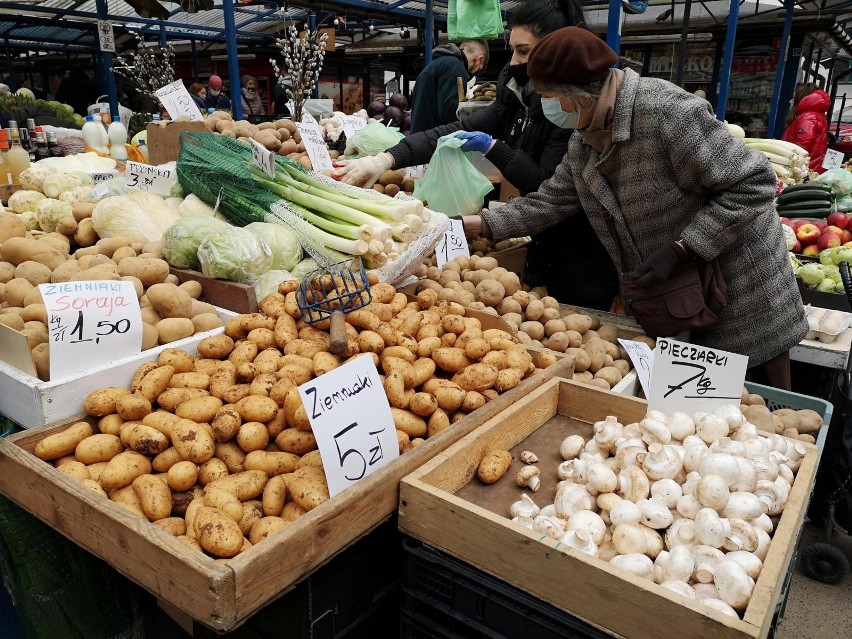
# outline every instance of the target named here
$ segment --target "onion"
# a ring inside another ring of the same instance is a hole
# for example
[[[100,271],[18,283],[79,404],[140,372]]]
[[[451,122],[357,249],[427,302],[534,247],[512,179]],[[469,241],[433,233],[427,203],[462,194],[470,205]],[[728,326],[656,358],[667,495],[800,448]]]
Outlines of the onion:
[[[368,117],[375,118],[382,115],[386,108],[384,103],[380,101],[374,101],[368,105],[367,110]]]
[[[396,107],[403,111],[407,110],[408,104],[406,97],[400,93],[395,93],[391,95],[389,101],[389,105]]]
[[[393,106],[389,106],[384,110],[383,118],[385,123],[389,123],[394,126],[399,126],[402,121],[403,117],[403,113],[401,109],[397,107]]]

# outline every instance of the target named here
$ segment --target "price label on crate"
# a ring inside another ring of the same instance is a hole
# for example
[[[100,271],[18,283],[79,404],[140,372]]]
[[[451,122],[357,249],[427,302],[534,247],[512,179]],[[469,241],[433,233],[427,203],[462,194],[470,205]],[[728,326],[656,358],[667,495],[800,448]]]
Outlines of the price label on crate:
[[[119,176],[119,173],[112,171],[114,172],[109,172],[89,173],[90,178],[92,179],[92,183],[96,184],[110,180]]]
[[[302,119],[302,123],[319,125],[319,124],[315,117],[310,113],[303,106]],[[291,109],[291,113],[293,112]]]
[[[252,160],[254,165],[272,178],[275,179],[275,161],[272,152],[254,139],[250,139],[252,154]]]
[[[186,116],[193,121],[203,121],[203,117],[199,109],[183,84],[182,80],[179,79],[159,89],[155,93],[163,106],[167,111],[173,121],[180,117]]]
[[[461,219],[451,219],[451,229],[446,232],[436,247],[437,268],[442,269],[447,262],[452,261],[455,257],[460,256],[470,257],[470,252],[464,232],[463,223]]]
[[[748,363],[748,357],[737,354],[669,339],[661,338],[656,342],[648,403],[649,409],[668,413],[680,411],[690,414],[699,411],[711,411],[720,406],[727,404],[739,405]]]
[[[387,398],[376,367],[369,355],[361,355],[299,387],[299,392],[319,448],[331,496],[335,495],[394,460],[399,454],[396,430]]]
[[[824,159],[821,167],[825,169],[839,168],[843,163],[844,153],[831,149],[827,149],[825,153]]]
[[[366,126],[367,122],[362,118],[355,116],[344,115],[342,116],[338,116],[340,120],[342,129],[345,133],[348,140],[359,131]]]
[[[333,168],[333,164],[320,128],[318,124],[302,123],[297,123],[297,128],[305,145],[306,150],[311,161],[312,166],[314,171],[321,171]]]
[[[618,338],[618,340],[627,353],[632,363],[646,398],[650,396],[651,380],[651,375],[654,363],[654,353],[647,344],[640,342]]]
[[[174,179],[174,167],[155,166],[132,161],[128,161],[126,165],[125,174],[125,184],[129,188],[152,192],[166,197],[170,195],[172,186]]]
[[[50,376],[53,380],[136,354],[141,351],[143,329],[140,309],[133,283],[128,281],[78,281],[53,284],[40,284],[39,288],[46,307],[49,334]]]

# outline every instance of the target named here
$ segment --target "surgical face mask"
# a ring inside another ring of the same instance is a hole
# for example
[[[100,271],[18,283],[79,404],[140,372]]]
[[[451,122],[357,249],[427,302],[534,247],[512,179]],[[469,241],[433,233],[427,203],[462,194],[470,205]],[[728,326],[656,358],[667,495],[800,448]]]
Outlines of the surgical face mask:
[[[577,127],[580,115],[580,111],[572,112],[565,112],[562,108],[559,97],[541,98],[542,109],[546,118],[558,127],[566,129],[573,129]]]
[[[249,97],[253,97],[257,92],[256,89],[246,88],[245,90],[244,88],[245,95]]]
[[[524,64],[510,65],[508,69],[508,77],[515,80],[518,86],[523,87],[529,82],[527,71],[527,65],[525,62]]]
[[[209,95],[213,97],[217,97],[220,93],[220,91],[215,89],[211,89],[213,88],[209,89]]]

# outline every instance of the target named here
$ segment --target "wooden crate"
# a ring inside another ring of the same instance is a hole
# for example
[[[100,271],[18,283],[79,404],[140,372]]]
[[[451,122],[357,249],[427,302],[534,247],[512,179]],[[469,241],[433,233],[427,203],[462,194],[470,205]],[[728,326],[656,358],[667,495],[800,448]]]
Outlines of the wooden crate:
[[[636,639],[676,639],[706,637],[717,639],[763,639],[768,635],[815,478],[817,450],[808,446],[752,597],[742,620],[729,617],[602,561],[568,548],[534,531],[513,524],[505,515],[520,491],[514,484],[514,474],[522,464],[516,460],[507,475],[495,484],[487,487],[472,479],[483,453],[490,449],[531,448],[543,461],[547,455],[559,462],[558,443],[555,451],[532,448],[532,440],[549,432],[552,438],[578,432],[590,437],[591,424],[613,414],[626,424],[643,418],[648,405],[643,401],[553,378],[503,412],[402,480],[399,524],[402,531],[479,568],[615,636]],[[541,490],[531,495],[544,506],[548,489],[555,493],[557,479],[543,476]],[[491,490],[504,491],[499,500],[488,496]]]
[[[143,363],[155,360],[162,351],[168,348],[179,348],[195,354],[198,343],[205,338],[222,333],[224,329],[220,327],[168,344],[149,349],[138,354],[120,359],[72,376],[57,380],[44,382],[7,363],[0,360],[0,414],[25,428],[32,428],[65,420],[81,414],[82,400],[95,389],[106,386],[128,386],[137,368]],[[232,312],[218,308],[219,317],[224,321],[237,315]]]
[[[275,533],[273,537],[224,564],[192,550],[174,538],[66,476],[31,453],[39,440],[66,427],[68,423],[40,428],[0,440],[0,492],[84,548],[97,555],[159,598],[200,622],[221,632],[235,628],[261,607],[282,594],[343,549],[374,528],[398,508],[400,479],[464,436],[502,412],[546,381],[572,373],[573,361],[569,357],[527,379],[519,385],[408,452],[384,468]]]
[[[239,313],[253,313],[258,311],[255,289],[250,285],[207,277],[202,273],[197,271],[170,267],[170,273],[176,276],[181,283],[188,281],[198,281],[202,287],[202,300],[215,306]]]

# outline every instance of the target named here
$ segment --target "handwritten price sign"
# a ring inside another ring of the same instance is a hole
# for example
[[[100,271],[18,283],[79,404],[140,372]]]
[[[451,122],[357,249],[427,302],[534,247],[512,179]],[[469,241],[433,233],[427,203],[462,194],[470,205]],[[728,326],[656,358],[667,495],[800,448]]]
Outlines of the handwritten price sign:
[[[182,80],[179,79],[157,90],[155,93],[165,109],[173,120],[186,115],[191,121],[203,121],[203,117],[199,109],[183,84]]]
[[[359,131],[366,126],[367,122],[363,119],[357,116],[341,115],[343,116],[339,116],[342,128],[346,135],[348,140]]]
[[[646,398],[650,396],[651,378],[654,362],[654,354],[651,350],[648,345],[637,341],[623,339],[619,338],[618,340],[629,356],[636,372],[641,386]]]
[[[399,457],[395,427],[388,402],[376,367],[371,357],[365,355],[352,359],[345,364],[299,387],[299,392],[318,444],[331,496],[335,495]]]
[[[334,168],[331,159],[319,125],[315,123],[297,123],[297,128],[301,136],[312,164],[313,170],[320,171]]]
[[[128,161],[125,170],[125,183],[127,187],[150,192],[165,196],[170,196],[173,179],[173,169],[145,164],[132,161]]]
[[[253,139],[250,139],[252,154],[252,158],[253,164],[273,179],[275,178],[275,163],[272,152],[264,147],[263,145]]]
[[[659,339],[655,348],[648,406],[650,410],[658,410],[668,413],[682,411],[691,414],[698,411],[710,411],[724,404],[739,404],[748,364],[748,357],[736,354],[668,339]]]
[[[142,323],[140,309],[132,281],[79,281],[54,284],[43,284],[39,286],[46,308],[48,319],[50,358],[50,376],[52,380],[93,368],[140,352],[142,343]]]
[[[464,232],[463,223],[461,219],[451,219],[452,226],[445,234],[438,244],[436,248],[437,267],[440,269],[448,262],[452,261],[455,257],[460,256],[470,257],[469,249]]]

